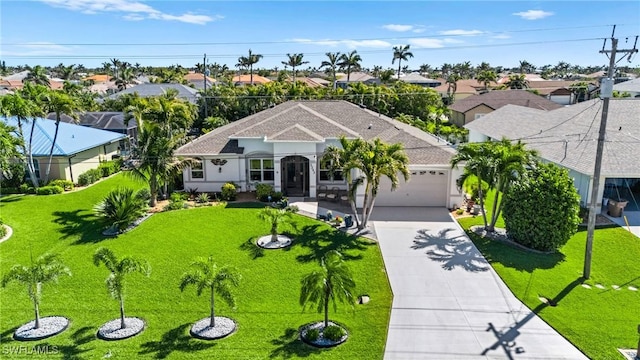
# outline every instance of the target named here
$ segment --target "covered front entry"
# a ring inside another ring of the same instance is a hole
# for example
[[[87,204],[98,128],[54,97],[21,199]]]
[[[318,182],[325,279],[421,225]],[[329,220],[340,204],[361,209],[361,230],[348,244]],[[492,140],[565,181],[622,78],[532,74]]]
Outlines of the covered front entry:
[[[281,159],[281,184],[282,192],[287,196],[309,196],[309,159],[301,156],[289,156]]]

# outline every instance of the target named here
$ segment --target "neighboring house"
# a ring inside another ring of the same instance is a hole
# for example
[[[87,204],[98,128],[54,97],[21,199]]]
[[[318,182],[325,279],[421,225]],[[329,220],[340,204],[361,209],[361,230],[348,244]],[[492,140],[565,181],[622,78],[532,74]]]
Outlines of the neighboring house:
[[[354,83],[363,83],[368,85],[377,84],[381,84],[380,79],[374,77],[366,73],[360,72],[352,72],[349,76],[345,75],[337,78],[336,83],[337,88],[348,89],[349,84]]]
[[[300,82],[304,83],[309,87],[313,88],[322,87],[326,87],[329,83],[328,81],[321,79],[316,79],[318,80],[309,78],[307,77],[296,77],[296,82]],[[288,82],[292,82],[293,81],[293,77],[289,77],[284,81]]]
[[[186,80],[188,85],[196,89],[200,90],[204,89],[205,83],[205,78],[204,74],[200,73],[196,73],[192,72],[184,75],[184,79]],[[216,80],[212,78],[207,76],[206,79],[206,88],[210,88],[214,86],[216,82]]]
[[[232,83],[236,86],[250,85],[252,80],[254,85],[257,84],[264,84],[272,81],[268,79],[255,73],[254,73],[252,79],[250,74],[238,75],[233,77],[232,79]]]
[[[115,99],[123,95],[136,93],[141,97],[163,96],[169,89],[174,89],[178,91],[177,97],[195,104],[197,102],[198,94],[197,90],[188,86],[182,84],[168,83],[143,83],[143,84],[132,86],[124,90],[108,96],[109,99]]]
[[[512,105],[505,106],[465,126],[469,131],[469,140],[474,143],[489,140],[498,140],[504,137],[513,140],[521,139],[530,148],[537,150],[541,159],[567,168],[581,197],[581,206],[587,206],[590,202],[592,179],[594,172],[595,158],[602,108],[602,100],[596,99],[550,111],[546,111]],[[629,99],[611,99],[609,107],[606,134],[597,202],[597,209],[601,208],[603,197],[626,197],[634,209],[640,201],[637,193],[632,197],[630,189],[640,183],[640,152],[638,148],[640,129],[636,121],[640,118],[640,101]]]
[[[61,122],[53,154],[49,179],[63,179],[77,182],[78,176],[88,170],[97,168],[101,161],[109,160],[120,155],[119,147],[120,141],[126,139],[126,135],[107,131],[94,129],[83,126]],[[56,127],[55,121],[36,117],[32,146],[32,152],[36,169],[36,174],[39,178],[44,175],[47,167],[49,154]],[[12,117],[0,120],[12,126],[17,126],[17,119]],[[27,135],[31,128],[30,121],[28,125],[23,125],[23,130]]]
[[[332,83],[332,81],[329,81],[323,78],[317,77],[309,77],[308,79],[316,83],[326,87],[330,87]]]
[[[135,120],[125,121],[125,116],[123,112],[85,112],[78,114],[78,121],[65,114],[61,114],[61,121],[68,123],[75,124],[101,130],[109,131],[121,134],[127,135],[128,139],[121,140],[119,145],[122,153],[127,155],[130,150],[131,144],[136,144],[138,133],[137,124]],[[47,115],[47,119],[55,120],[56,116],[54,112]]]
[[[407,83],[412,84],[418,85],[423,87],[427,87],[434,88],[443,84],[438,80],[430,79],[422,76],[417,73],[411,73],[406,75],[401,76],[399,80]]]
[[[495,90],[479,95],[473,95],[457,101],[449,107],[451,114],[450,118],[451,122],[460,127],[472,122],[480,117],[509,104],[522,106],[542,110],[551,110],[560,108],[562,106],[545,98],[527,91],[521,90]]]
[[[454,96],[454,100],[457,101],[465,98],[480,93],[484,89],[484,85],[479,83],[474,79],[466,79],[464,80],[458,80],[456,83],[457,87]],[[442,83],[434,88],[442,97],[449,96],[450,86],[445,79],[439,78],[436,80]]]
[[[112,77],[111,75],[101,74],[96,74],[84,78],[83,81],[92,81],[97,84],[98,83],[104,83],[110,81]]]
[[[581,101],[588,100],[599,87],[589,82],[587,92],[584,96],[587,98],[577,99],[576,94],[572,91],[571,86],[582,82],[584,81],[547,80],[542,80],[540,81],[529,81],[529,89],[537,91],[540,95],[545,97],[549,100],[561,105],[570,105]]]
[[[640,78],[635,78],[637,79],[630,80],[613,85],[613,90],[621,93],[625,93],[625,92],[630,94],[632,98],[640,98]]]
[[[257,183],[267,183],[288,196],[316,197],[319,187],[346,190],[348,186],[340,173],[332,175],[319,159],[328,145],[339,146],[339,137],[371,139],[378,138],[388,143],[403,143],[410,161],[411,180],[407,183],[400,179],[398,190],[390,192],[390,181],[383,179],[376,202],[376,206],[428,206],[451,207],[462,200],[455,181],[461,172],[457,169],[451,170],[450,161],[456,151],[446,142],[416,128],[363,108],[345,101],[289,101],[216,129],[179,148],[175,155],[197,159],[197,164],[184,171],[184,187],[209,192],[219,192],[225,182],[234,182],[240,186],[241,191],[254,190]],[[356,201],[359,206],[363,203],[363,188],[361,188]]]

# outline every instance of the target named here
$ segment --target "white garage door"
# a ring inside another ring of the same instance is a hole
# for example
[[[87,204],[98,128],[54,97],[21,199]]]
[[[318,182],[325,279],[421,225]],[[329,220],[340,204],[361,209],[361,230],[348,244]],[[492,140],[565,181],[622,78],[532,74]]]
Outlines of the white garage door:
[[[445,170],[411,171],[410,181],[405,183],[401,178],[400,183],[395,191],[390,191],[391,185],[390,181],[386,178],[382,179],[378,194],[374,206],[425,206],[438,207],[447,206],[447,188],[449,172]]]

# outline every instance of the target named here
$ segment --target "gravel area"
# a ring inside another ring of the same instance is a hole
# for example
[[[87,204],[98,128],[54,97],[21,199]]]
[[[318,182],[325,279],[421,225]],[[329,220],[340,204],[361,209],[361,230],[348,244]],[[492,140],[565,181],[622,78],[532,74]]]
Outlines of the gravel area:
[[[59,316],[52,316],[40,318],[40,327],[35,330],[35,320],[28,322],[17,329],[14,334],[14,339],[26,341],[39,340],[44,339],[59,334],[68,328],[69,324],[69,320],[67,318]]]
[[[301,337],[304,342],[309,344],[313,346],[325,348],[328,347],[333,347],[343,343],[348,339],[348,332],[340,325],[336,323],[329,321],[329,325],[339,326],[344,330],[346,334],[338,341],[333,341],[323,337],[324,321],[308,324],[302,327],[300,333]],[[312,329],[319,329],[320,333],[318,339],[314,341],[310,341],[305,338],[307,331]]]
[[[210,317],[207,317],[196,322],[192,327],[190,331],[191,335],[194,337],[205,340],[213,340],[223,338],[235,332],[236,328],[236,324],[234,320],[226,317],[215,317],[215,327],[210,327]]]
[[[108,322],[101,326],[97,334],[100,339],[107,340],[120,340],[129,338],[142,332],[145,328],[145,324],[143,320],[139,318],[126,317],[125,322],[126,326],[123,330],[120,326],[120,318]]]
[[[277,235],[278,241],[276,242],[271,241],[271,235],[266,235],[268,236],[263,236],[258,239],[257,245],[265,249],[278,249],[287,247],[291,245],[292,239],[284,235]]]

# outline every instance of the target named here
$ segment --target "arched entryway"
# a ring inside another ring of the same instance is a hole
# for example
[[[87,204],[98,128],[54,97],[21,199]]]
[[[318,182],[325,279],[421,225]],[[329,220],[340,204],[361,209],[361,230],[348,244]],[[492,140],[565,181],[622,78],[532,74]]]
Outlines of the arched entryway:
[[[281,160],[281,173],[282,175],[281,180],[282,192],[287,196],[309,196],[309,159],[301,156],[287,156]]]

